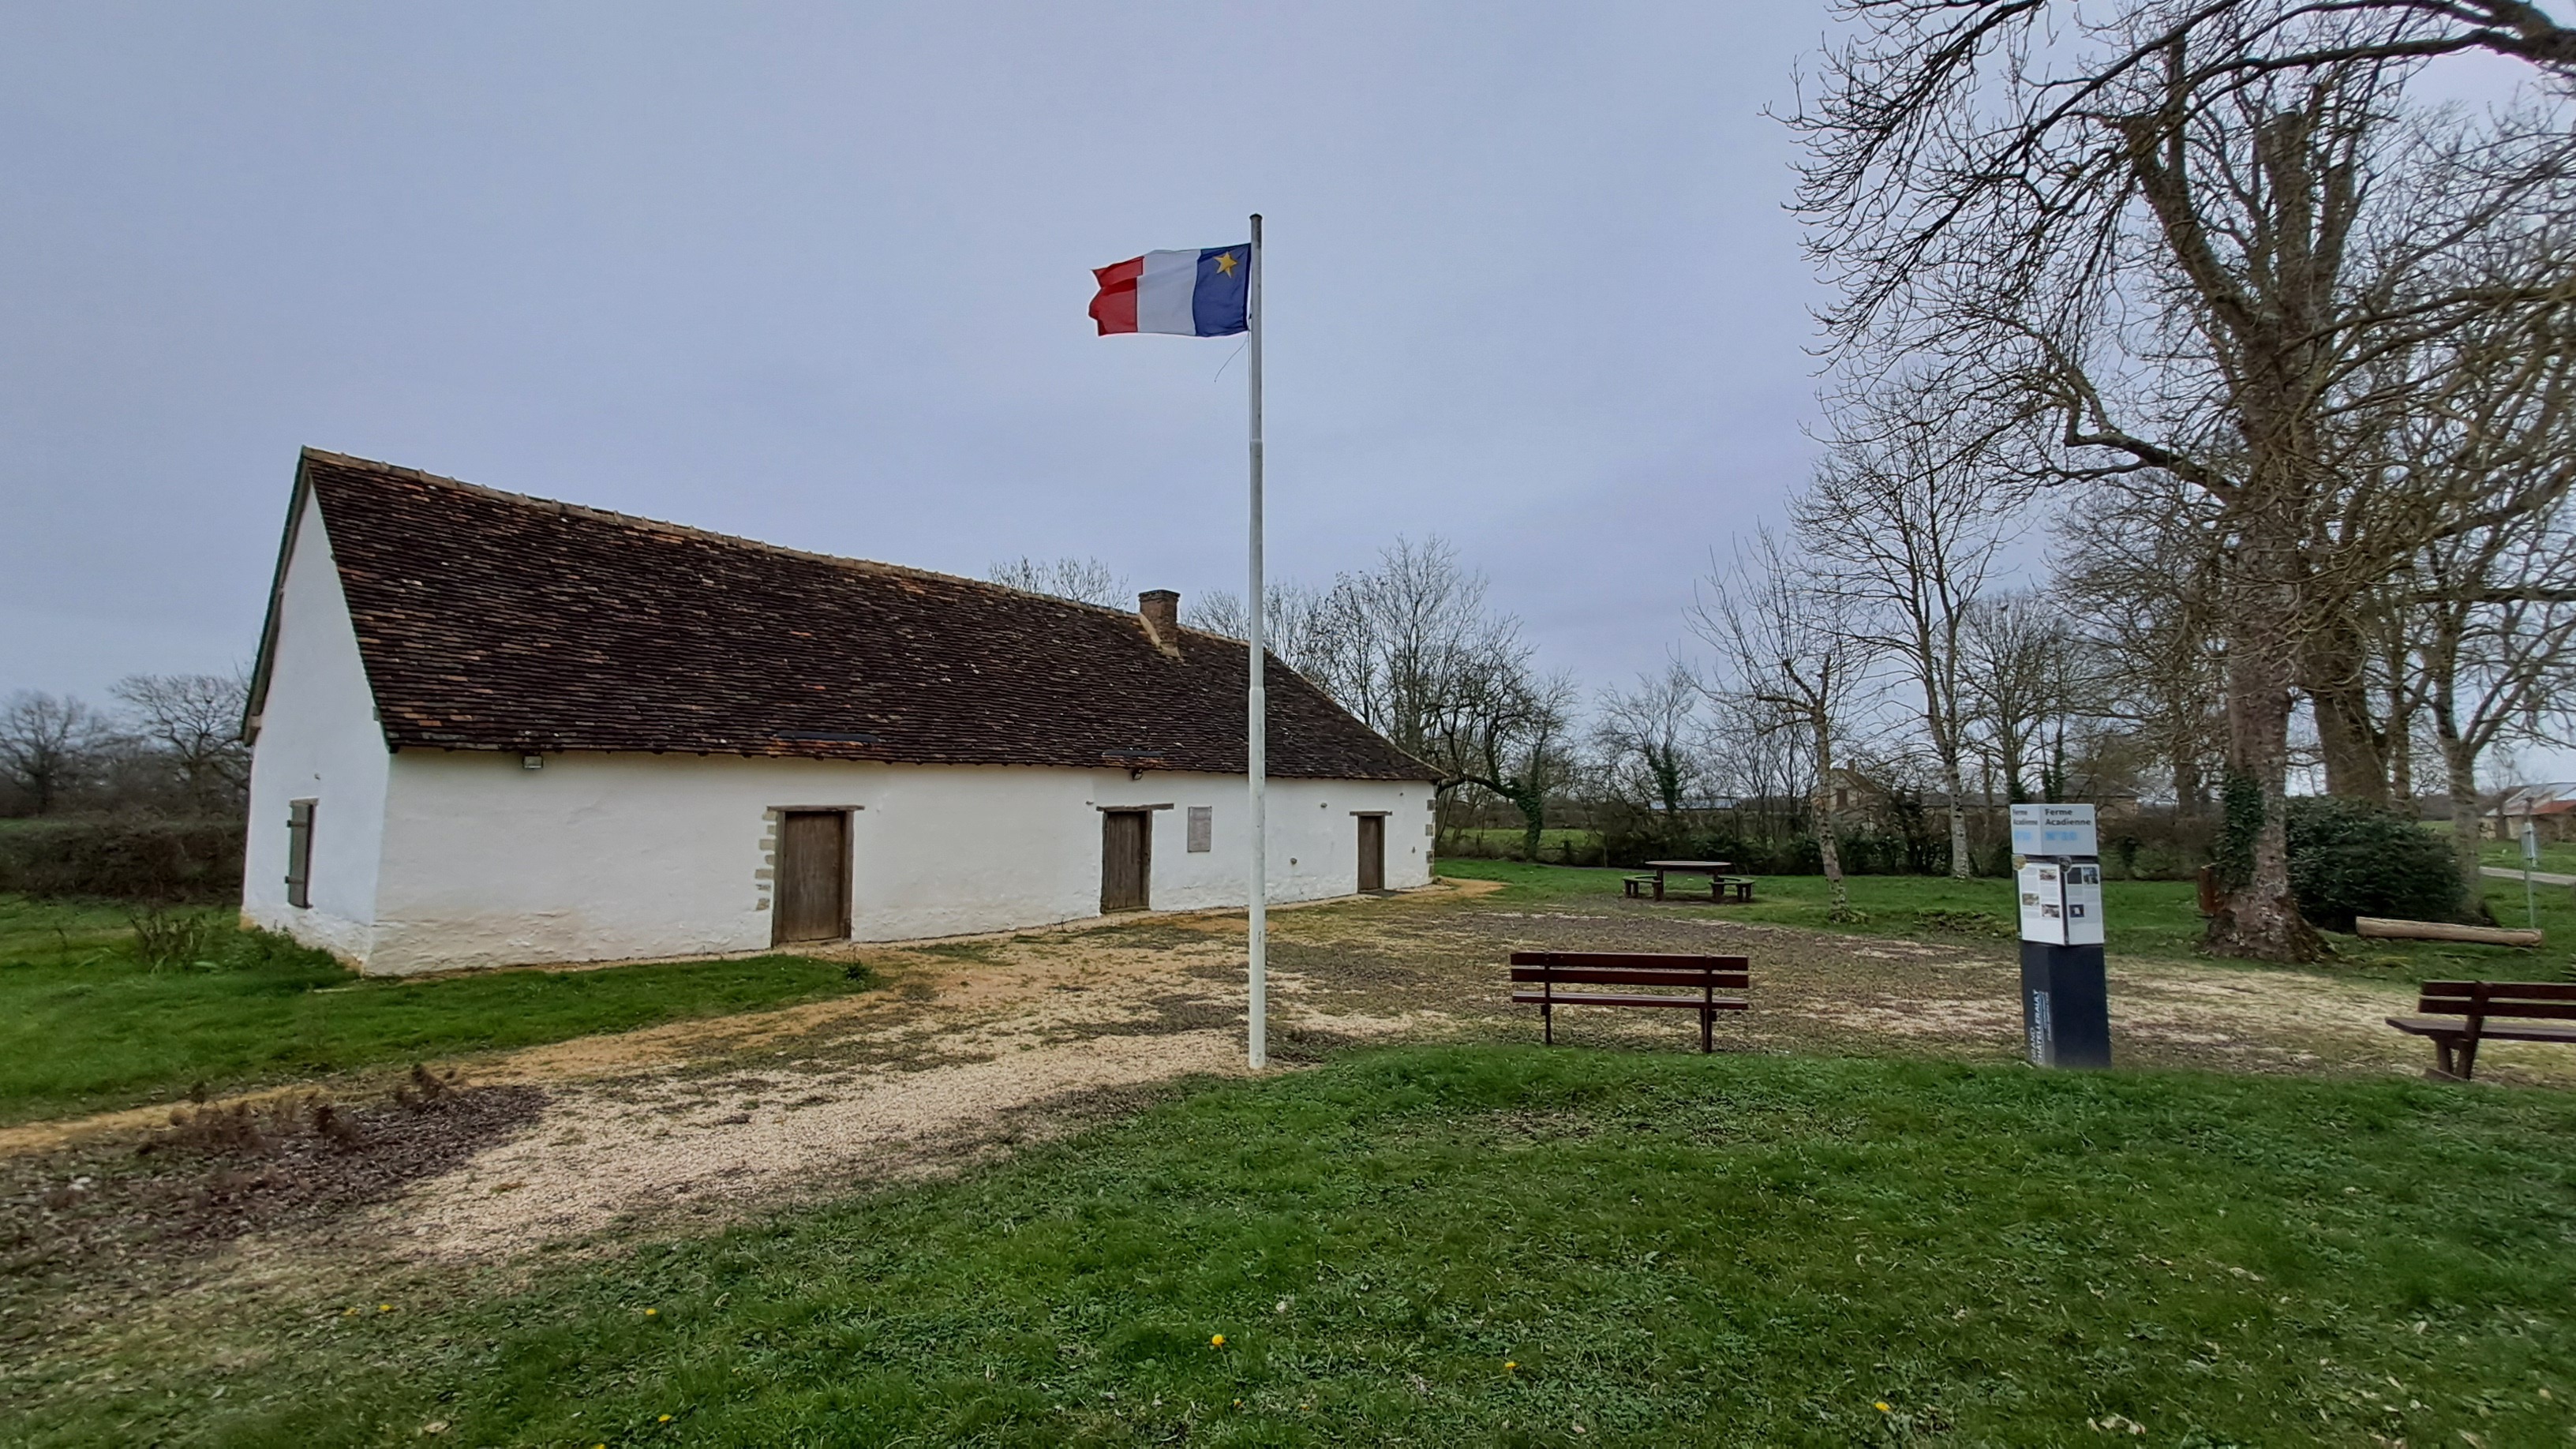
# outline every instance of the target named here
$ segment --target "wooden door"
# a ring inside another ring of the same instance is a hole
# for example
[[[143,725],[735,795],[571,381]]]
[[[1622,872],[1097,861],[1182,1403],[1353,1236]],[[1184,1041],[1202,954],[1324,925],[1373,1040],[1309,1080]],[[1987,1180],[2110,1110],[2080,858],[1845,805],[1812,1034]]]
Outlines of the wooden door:
[[[848,817],[841,811],[788,811],[782,816],[779,843],[774,939],[779,943],[845,939],[849,933],[848,888],[849,880]]]
[[[1385,887],[1384,851],[1386,817],[1379,815],[1357,816],[1358,838],[1358,889],[1362,892],[1382,891]]]
[[[1151,814],[1144,811],[1104,811],[1101,908],[1103,914],[1149,909],[1151,838]]]

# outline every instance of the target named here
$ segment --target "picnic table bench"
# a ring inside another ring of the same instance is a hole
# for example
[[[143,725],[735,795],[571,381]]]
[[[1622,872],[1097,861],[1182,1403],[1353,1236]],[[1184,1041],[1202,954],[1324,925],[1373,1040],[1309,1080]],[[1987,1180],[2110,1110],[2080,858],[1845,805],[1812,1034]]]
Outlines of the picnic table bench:
[[[2388,1017],[2389,1024],[2401,1031],[2432,1038],[2437,1048],[2440,1075],[2465,1081],[2472,1078],[2479,1043],[2483,1039],[2576,1043],[2576,984],[2550,983],[2443,981],[2423,983],[2415,1017]]]
[[[1749,988],[1749,961],[1747,957],[1687,954],[1517,951],[1509,956],[1514,1003],[1541,1006],[1545,1041],[1552,1046],[1553,1010],[1559,1005],[1684,1009],[1699,1012],[1702,1052],[1711,1052],[1713,1022],[1718,1011],[1746,1011],[1750,1003],[1741,997],[1717,995],[1720,990],[1739,991]],[[1655,992],[1570,992],[1558,989],[1564,985],[1657,988]]]
[[[1667,876],[1673,874],[1709,876],[1711,901],[1723,902],[1731,890],[1739,902],[1750,902],[1753,882],[1750,878],[1728,875],[1732,863],[1720,861],[1650,861],[1645,863],[1647,872],[1623,877],[1623,894],[1630,898],[1642,898],[1651,887],[1652,899],[1659,901],[1666,899]]]

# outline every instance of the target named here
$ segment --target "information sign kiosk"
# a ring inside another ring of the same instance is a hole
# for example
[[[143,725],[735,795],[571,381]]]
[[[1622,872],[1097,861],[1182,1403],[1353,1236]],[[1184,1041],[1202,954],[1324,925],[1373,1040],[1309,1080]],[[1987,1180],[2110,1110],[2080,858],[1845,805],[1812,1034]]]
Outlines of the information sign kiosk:
[[[2010,807],[2019,910],[2022,997],[2028,1057],[2037,1066],[2107,1067],[2110,1063],[2101,884],[2095,807],[2088,804],[2029,804]]]

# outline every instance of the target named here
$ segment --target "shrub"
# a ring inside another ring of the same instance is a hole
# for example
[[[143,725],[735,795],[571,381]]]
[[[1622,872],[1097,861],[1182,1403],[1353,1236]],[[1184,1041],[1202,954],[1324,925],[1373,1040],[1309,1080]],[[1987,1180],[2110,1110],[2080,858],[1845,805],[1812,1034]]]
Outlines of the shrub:
[[[209,959],[234,931],[232,925],[207,912],[167,910],[155,907],[128,912],[135,955],[150,969],[157,970],[216,964]]]
[[[2011,939],[2017,935],[2017,923],[1991,912],[1977,910],[1946,908],[1920,908],[1915,913],[1918,926],[1928,931],[2003,939]]]
[[[2457,862],[2445,840],[2421,828],[2408,814],[2365,801],[2327,797],[2299,797],[2287,802],[2288,855],[2292,893],[2303,915],[2316,927],[2351,933],[2358,915],[2424,920],[2457,919],[2466,905]]]
[[[167,819],[140,815],[20,821],[0,833],[0,890],[43,896],[78,896],[213,903],[239,899],[246,831],[239,819]]]

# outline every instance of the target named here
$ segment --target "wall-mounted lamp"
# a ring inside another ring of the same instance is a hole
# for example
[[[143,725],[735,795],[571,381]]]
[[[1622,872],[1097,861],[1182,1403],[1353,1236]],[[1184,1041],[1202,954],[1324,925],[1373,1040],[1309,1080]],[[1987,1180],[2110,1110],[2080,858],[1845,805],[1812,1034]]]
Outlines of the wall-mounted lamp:
[[[540,754],[524,754],[521,761],[522,768],[529,771],[541,770],[544,766],[544,757]]]

